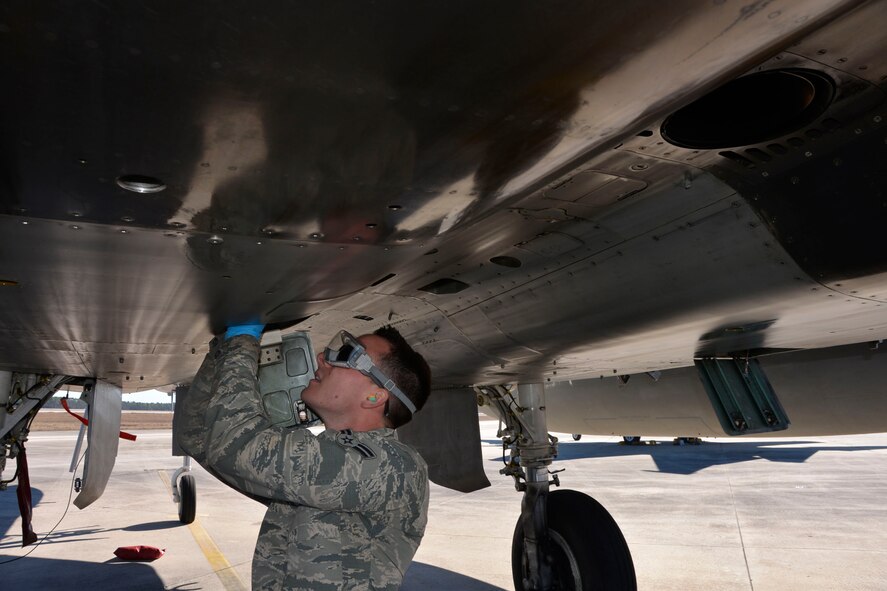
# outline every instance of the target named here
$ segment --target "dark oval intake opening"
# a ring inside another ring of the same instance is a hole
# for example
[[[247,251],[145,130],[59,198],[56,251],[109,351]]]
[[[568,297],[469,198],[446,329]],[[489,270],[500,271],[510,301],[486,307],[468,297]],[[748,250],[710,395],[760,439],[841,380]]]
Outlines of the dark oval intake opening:
[[[835,93],[833,81],[823,74],[812,70],[788,69],[755,73],[733,80],[671,115],[662,123],[661,134],[666,140],[677,146],[696,149],[718,149],[749,145],[767,141],[793,132],[808,125],[822,115],[831,103]]]
[[[497,256],[491,258],[489,261],[497,265],[506,267],[515,268],[521,267],[521,261],[515,257],[507,256]]]

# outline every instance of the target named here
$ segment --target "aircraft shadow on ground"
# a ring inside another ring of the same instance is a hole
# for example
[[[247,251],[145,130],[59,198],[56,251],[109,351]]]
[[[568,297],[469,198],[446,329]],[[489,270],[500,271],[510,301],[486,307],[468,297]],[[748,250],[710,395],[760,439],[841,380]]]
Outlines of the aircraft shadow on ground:
[[[625,457],[643,455],[649,456],[655,462],[658,472],[689,475],[713,466],[726,465],[759,460],[784,463],[803,463],[819,452],[852,452],[887,449],[885,446],[836,446],[820,445],[815,441],[782,440],[763,442],[714,442],[704,441],[699,445],[676,446],[669,442],[656,445],[624,445],[608,442],[559,442],[557,461],[598,458]],[[496,444],[498,440],[484,440],[485,443]],[[502,462],[504,458],[498,457],[491,461]]]
[[[406,573],[400,591],[505,591],[503,588],[448,570],[419,562],[413,562]]]
[[[0,532],[4,532],[0,540],[0,550],[20,548],[21,542],[21,532],[17,522],[20,516],[16,493],[16,487],[12,486],[0,496]],[[57,529],[47,536],[45,535],[54,524],[43,523],[39,513],[35,517],[34,528],[39,540],[46,539],[40,543],[47,545],[87,539],[96,539],[96,535],[113,530],[107,528],[91,527],[72,529]],[[137,532],[153,531],[181,527],[182,523],[177,520],[165,520],[131,525],[120,529],[124,531]],[[44,495],[40,489],[32,487],[32,505],[35,510],[39,505]]]
[[[11,531],[11,529],[20,515],[16,492],[17,486],[10,486],[7,490],[0,493],[0,531],[3,535],[0,539],[0,549],[20,547],[22,538],[20,527],[15,531]],[[38,488],[32,488],[31,494],[32,498],[32,506],[36,507],[44,496],[42,491]],[[42,537],[39,531],[37,537]]]
[[[12,549],[21,547],[21,531],[17,521],[20,517],[15,485],[0,495],[0,531],[4,535],[0,539],[0,550]],[[71,529],[57,529],[46,535],[55,523],[46,523],[37,512],[34,523],[34,529],[38,536],[39,543],[48,545],[100,538],[99,534],[114,530],[96,526]],[[136,524],[122,528],[122,531],[138,532],[159,530],[182,526],[181,522],[174,520],[162,521]],[[43,498],[43,492],[37,488],[32,488],[32,503],[35,511]]]
[[[110,537],[97,535],[114,530],[106,528],[94,527],[79,528],[67,530],[61,529],[57,529],[47,535],[48,529],[38,528],[35,524],[35,532],[38,536],[38,540],[37,544],[46,545],[51,545],[63,543],[80,542],[87,540],[104,539]],[[0,541],[0,550],[5,550],[13,548],[21,548],[21,531],[10,531],[7,526],[7,533]],[[50,529],[53,525],[47,525]]]
[[[177,520],[166,520],[160,521],[136,524],[122,528],[122,531],[136,532],[147,531],[153,531],[177,527],[181,527],[183,523]]]
[[[32,555],[12,563],[14,567],[13,571],[6,570],[3,579],[5,589],[67,589],[72,588],[138,591],[159,591],[164,589],[163,582],[152,567],[146,563],[128,562],[113,560],[106,563],[98,563],[72,560],[40,558]],[[13,557],[0,555],[0,563]]]

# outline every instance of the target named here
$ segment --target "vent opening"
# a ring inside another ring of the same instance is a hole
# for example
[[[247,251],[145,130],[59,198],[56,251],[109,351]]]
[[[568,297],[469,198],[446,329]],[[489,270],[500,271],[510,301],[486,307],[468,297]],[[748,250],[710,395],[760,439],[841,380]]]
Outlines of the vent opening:
[[[514,257],[508,256],[497,256],[491,258],[490,262],[497,265],[512,268],[519,268],[522,264],[520,260]]]
[[[469,285],[461,281],[450,278],[443,278],[419,288],[419,290],[438,295],[454,294],[462,291],[468,288]]]

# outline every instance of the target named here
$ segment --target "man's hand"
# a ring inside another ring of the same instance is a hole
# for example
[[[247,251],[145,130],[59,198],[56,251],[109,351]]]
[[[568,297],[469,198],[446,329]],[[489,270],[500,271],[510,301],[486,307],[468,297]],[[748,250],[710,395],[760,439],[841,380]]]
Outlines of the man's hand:
[[[229,340],[235,336],[242,335],[248,335],[252,336],[258,340],[260,340],[265,325],[256,323],[254,324],[247,324],[233,325],[228,327],[224,337],[225,340]]]

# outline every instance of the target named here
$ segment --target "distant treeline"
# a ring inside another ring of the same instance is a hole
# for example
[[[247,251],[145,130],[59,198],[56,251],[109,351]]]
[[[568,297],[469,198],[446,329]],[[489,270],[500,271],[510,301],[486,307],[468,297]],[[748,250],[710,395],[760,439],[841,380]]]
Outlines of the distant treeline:
[[[172,403],[161,403],[133,402],[124,400],[122,403],[122,409],[131,411],[136,410],[159,411],[172,411]],[[61,397],[53,397],[48,400],[43,408],[50,409],[61,408]],[[68,398],[68,405],[70,409],[82,409],[87,406],[83,401],[75,398]]]

